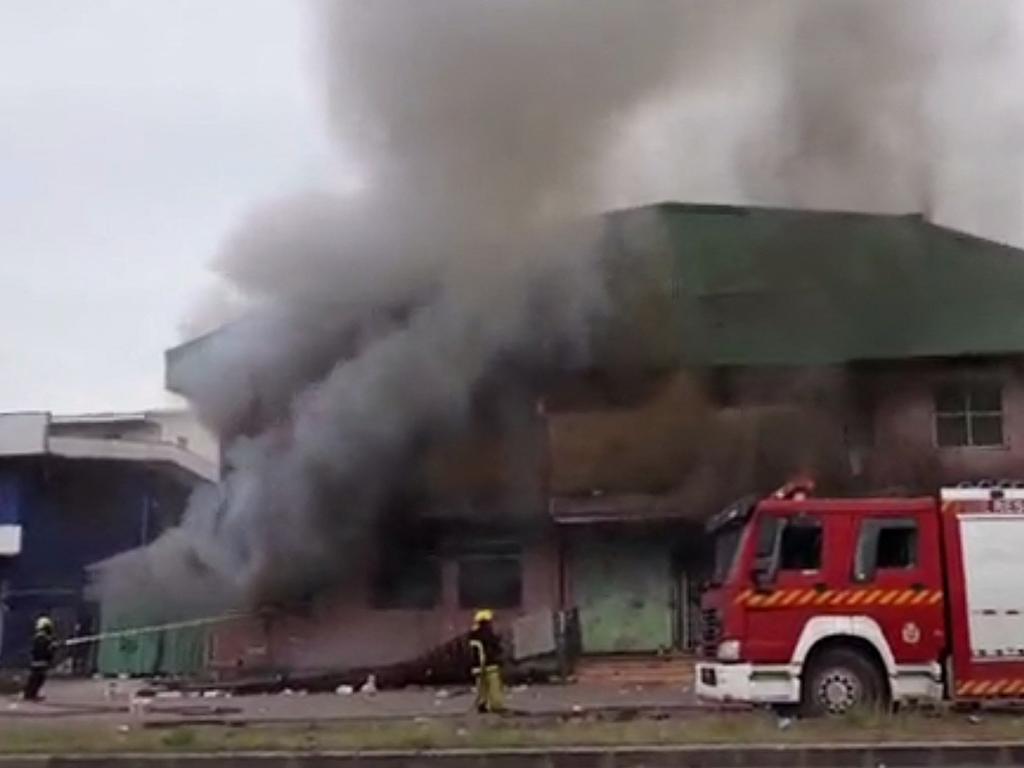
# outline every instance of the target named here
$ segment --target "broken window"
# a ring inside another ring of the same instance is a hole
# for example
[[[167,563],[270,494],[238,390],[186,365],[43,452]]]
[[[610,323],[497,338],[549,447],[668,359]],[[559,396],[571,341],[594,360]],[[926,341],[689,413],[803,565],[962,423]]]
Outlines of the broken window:
[[[998,382],[986,381],[947,382],[937,388],[935,394],[935,433],[937,445],[941,447],[1000,446],[1004,444],[1003,426],[1002,387]]]
[[[823,533],[820,521],[802,520],[791,521],[783,528],[779,545],[779,571],[810,571],[819,570],[821,566]]]
[[[857,550],[854,574],[855,580],[859,582],[872,581],[878,569],[905,570],[915,568],[918,562],[918,525],[914,519],[867,520],[862,524]]]
[[[441,589],[441,567],[439,559],[431,555],[419,553],[409,557],[399,564],[394,557],[387,559],[378,570],[374,593],[374,607],[380,609],[426,610],[436,607],[440,603]]]
[[[427,610],[437,607],[441,603],[442,587],[442,573],[441,560],[438,554],[436,536],[428,527],[406,520],[391,520],[382,529],[378,545],[378,558],[373,587],[373,607],[380,609]]]
[[[475,550],[465,550],[458,557],[458,597],[460,607],[464,609],[486,608],[501,609],[518,608],[522,601],[522,571],[521,552],[518,545],[504,542],[483,543]]]

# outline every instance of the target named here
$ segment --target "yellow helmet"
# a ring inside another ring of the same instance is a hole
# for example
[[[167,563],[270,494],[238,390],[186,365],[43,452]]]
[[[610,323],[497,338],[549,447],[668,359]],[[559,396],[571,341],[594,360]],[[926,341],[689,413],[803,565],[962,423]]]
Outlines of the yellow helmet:
[[[37,619],[35,627],[37,632],[52,631],[53,629],[53,622],[49,617],[43,616]]]
[[[489,609],[480,609],[475,612],[474,617],[474,624],[478,625],[484,622],[493,622],[493,612]]]

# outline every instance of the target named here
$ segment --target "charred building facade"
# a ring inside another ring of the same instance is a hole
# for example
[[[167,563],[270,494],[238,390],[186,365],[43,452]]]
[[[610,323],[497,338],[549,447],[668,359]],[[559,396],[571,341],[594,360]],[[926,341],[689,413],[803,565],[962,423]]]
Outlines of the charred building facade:
[[[258,600],[270,612],[216,631],[210,652],[217,669],[320,668],[385,664],[407,659],[462,632],[474,608],[491,607],[504,619],[569,607],[578,611],[583,653],[649,653],[694,647],[698,587],[713,565],[701,528],[708,517],[740,494],[767,492],[798,473],[812,475],[823,490],[838,493],[922,493],[961,479],[1024,477],[1024,314],[1024,263],[1020,251],[936,226],[920,217],[666,204],[607,215],[604,223],[602,277],[606,311],[592,321],[587,355],[531,366],[501,355],[476,382],[464,418],[442,424],[421,423],[387,472],[374,474],[373,514],[359,523],[358,546],[338,547],[339,569]],[[240,354],[232,359],[229,375],[252,384],[221,428],[228,467],[253,439],[301,440]],[[223,330],[168,352],[168,388],[193,399],[193,384],[223,364]],[[403,322],[402,311],[388,305],[344,330],[354,338]],[[342,517],[354,500],[344,494],[326,505]],[[299,334],[292,344],[314,344]]]

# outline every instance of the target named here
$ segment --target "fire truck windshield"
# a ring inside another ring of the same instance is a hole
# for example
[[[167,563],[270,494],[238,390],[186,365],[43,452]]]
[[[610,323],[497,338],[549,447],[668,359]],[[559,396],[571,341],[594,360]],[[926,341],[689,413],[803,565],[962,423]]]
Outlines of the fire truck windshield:
[[[747,496],[735,502],[714,516],[707,522],[706,531],[714,539],[714,565],[711,580],[712,585],[720,585],[728,579],[733,569],[746,524],[750,517],[757,502],[756,496]]]
[[[739,549],[744,527],[740,525],[735,525],[717,531],[714,541],[714,562],[711,583],[716,586],[725,583],[733,570]]]

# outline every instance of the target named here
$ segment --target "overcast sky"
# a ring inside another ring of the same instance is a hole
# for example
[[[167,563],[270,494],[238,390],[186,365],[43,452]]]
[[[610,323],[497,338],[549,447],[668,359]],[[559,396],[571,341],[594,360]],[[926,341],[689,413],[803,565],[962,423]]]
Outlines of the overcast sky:
[[[139,409],[172,403],[162,389],[163,351],[179,341],[182,321],[213,281],[207,267],[227,233],[254,204],[309,188],[335,187],[345,175],[326,138],[321,79],[314,70],[313,17],[309,0],[0,0],[0,363],[0,412],[33,409],[62,412]],[[1024,90],[1018,85],[1024,66],[1024,3],[994,0],[981,5],[945,0],[927,31],[937,55],[930,77],[935,159],[929,169],[936,194],[930,203],[937,220],[996,239],[1023,244]],[[791,136],[778,95],[786,81],[787,37],[759,28],[743,47],[708,46],[726,53],[715,63],[727,71],[726,87],[704,87],[707,72],[700,69],[681,96],[650,106],[620,147],[607,208],[664,199],[788,204],[782,188],[751,195],[740,161],[786,151],[769,138]]]
[[[0,328],[0,411],[31,409],[66,411],[143,408],[167,403],[162,390],[162,351],[179,340],[178,323],[209,280],[206,267],[226,231],[252,203],[318,182],[327,156],[316,78],[312,77],[308,6],[296,0],[180,0],[168,3],[133,0],[0,0]]]

